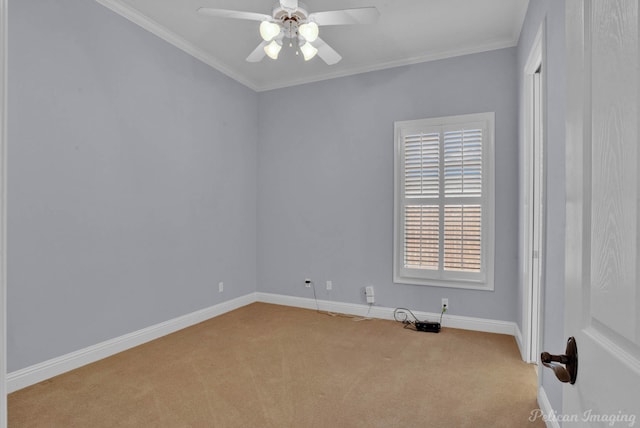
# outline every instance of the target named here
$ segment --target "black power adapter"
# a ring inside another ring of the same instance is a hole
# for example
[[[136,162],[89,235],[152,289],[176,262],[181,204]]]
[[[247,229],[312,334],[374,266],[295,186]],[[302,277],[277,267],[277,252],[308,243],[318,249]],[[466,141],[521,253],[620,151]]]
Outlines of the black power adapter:
[[[442,310],[440,318],[440,322],[424,321],[420,320],[415,316],[411,310],[404,308],[396,308],[394,311],[394,320],[404,323],[404,328],[408,328],[409,326],[413,326],[416,331],[439,333],[441,331],[441,327],[442,316],[446,310],[446,304]],[[411,316],[414,320],[410,320],[408,315],[412,315]]]
[[[414,325],[417,331],[430,332],[439,333],[441,329],[441,325],[439,322],[419,321],[415,321]]]

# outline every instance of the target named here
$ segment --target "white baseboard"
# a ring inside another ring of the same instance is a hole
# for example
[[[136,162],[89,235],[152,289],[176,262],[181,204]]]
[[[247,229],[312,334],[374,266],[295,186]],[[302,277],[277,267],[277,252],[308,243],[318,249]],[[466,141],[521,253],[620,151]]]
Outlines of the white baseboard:
[[[529,362],[528,359],[523,341],[523,337],[520,329],[516,323],[515,325],[515,331],[514,336],[520,353],[521,357],[525,362]]]
[[[382,319],[393,320],[394,308],[356,304],[322,300],[306,298],[259,292],[255,292],[170,320],[67,354],[9,373],[6,378],[7,392],[10,393],[96,361],[215,317],[255,302],[261,302],[310,309],[318,309],[325,311]],[[452,315],[445,315],[442,321],[443,327],[454,328],[511,335],[517,337],[519,329],[515,323],[503,321]],[[441,314],[416,311],[412,312],[422,320],[438,321]]]
[[[365,316],[370,308],[365,304],[354,304],[323,300],[318,300],[316,305],[316,299],[289,296],[269,293],[257,292],[256,297],[257,301],[267,303],[311,309],[316,309],[317,307],[321,310],[360,316]],[[511,322],[445,314],[442,321],[442,326],[453,328],[511,335],[516,336],[518,329],[516,323]],[[393,320],[393,313],[395,308],[372,306],[368,316],[374,318]],[[440,317],[440,313],[433,313],[417,311],[413,311],[418,318],[433,321],[438,321]]]
[[[549,400],[543,387],[541,385],[538,390],[538,404],[543,415],[545,415],[545,423],[548,428],[560,428],[560,425],[556,417],[549,417],[556,414]]]
[[[246,295],[182,316],[106,341],[98,344],[9,373],[6,380],[8,393],[10,393],[80,367],[169,334],[252,303],[256,301],[254,292]]]

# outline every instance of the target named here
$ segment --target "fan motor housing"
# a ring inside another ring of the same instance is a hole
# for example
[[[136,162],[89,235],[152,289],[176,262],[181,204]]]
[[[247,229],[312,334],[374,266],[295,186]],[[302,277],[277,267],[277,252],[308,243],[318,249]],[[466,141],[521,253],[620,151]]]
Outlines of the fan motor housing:
[[[272,13],[274,20],[280,22],[285,31],[284,34],[287,38],[293,38],[297,37],[299,25],[306,23],[308,18],[308,13],[304,4],[298,2],[298,7],[293,10],[283,8],[279,2],[274,7]]]

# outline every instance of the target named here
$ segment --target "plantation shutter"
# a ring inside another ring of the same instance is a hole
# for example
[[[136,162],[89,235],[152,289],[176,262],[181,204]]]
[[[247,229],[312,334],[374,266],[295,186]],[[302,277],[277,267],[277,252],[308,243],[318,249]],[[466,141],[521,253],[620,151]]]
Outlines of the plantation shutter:
[[[443,140],[444,152],[444,192],[445,196],[444,217],[444,269],[472,272],[481,272],[481,230],[482,208],[481,202],[482,190],[482,149],[483,129],[455,129],[444,133]]]
[[[405,240],[404,244],[405,260],[405,265],[416,268],[438,269],[440,254],[440,230],[439,207],[436,202],[440,195],[440,139],[438,133],[420,133],[405,136],[404,145],[404,192],[407,199],[437,198],[433,204],[405,205]]]
[[[485,173],[486,143],[491,130],[486,121],[433,125],[431,121],[410,121],[406,127],[396,125],[397,154],[397,182],[396,192],[401,196],[396,198],[397,227],[396,234],[396,261],[394,265],[396,279],[403,277],[425,279],[486,282],[486,254],[491,248],[486,244],[488,223],[485,217],[491,197],[487,199]]]

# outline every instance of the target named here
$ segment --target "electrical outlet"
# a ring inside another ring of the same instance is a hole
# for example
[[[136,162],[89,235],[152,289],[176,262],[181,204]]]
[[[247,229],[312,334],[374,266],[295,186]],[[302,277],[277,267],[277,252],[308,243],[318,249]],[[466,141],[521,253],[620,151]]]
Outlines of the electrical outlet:
[[[224,290],[224,284],[222,281],[218,283],[219,294],[220,292],[221,294]]]
[[[331,280],[327,280],[326,283],[326,290],[332,290],[332,282]]]
[[[311,288],[311,279],[307,279],[309,278],[305,279],[304,284],[305,282],[305,287],[307,288]]]
[[[368,286],[366,287],[365,288],[365,294],[367,302],[367,303],[371,304],[375,303],[374,289],[373,286]]]
[[[449,310],[449,307],[448,298],[442,298],[441,305],[441,309],[444,309]]]

